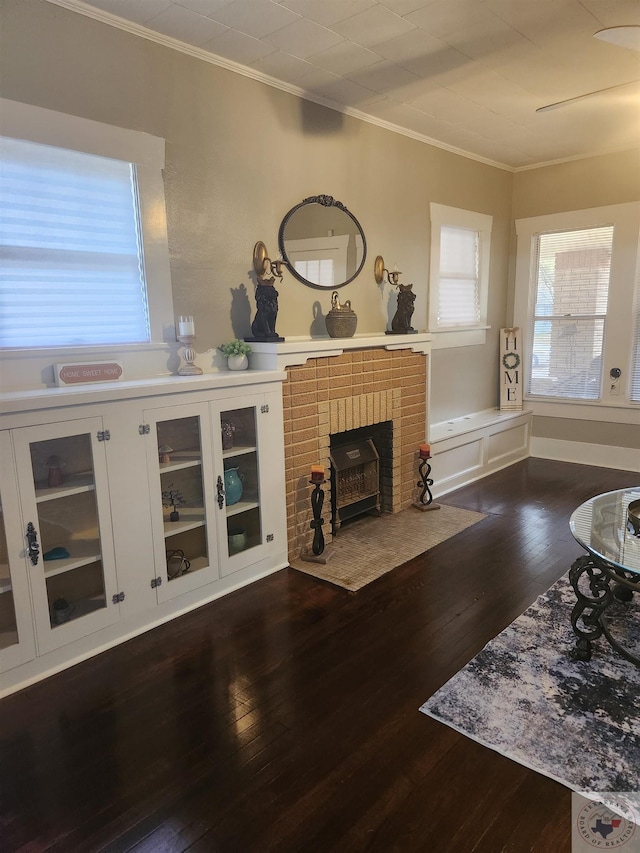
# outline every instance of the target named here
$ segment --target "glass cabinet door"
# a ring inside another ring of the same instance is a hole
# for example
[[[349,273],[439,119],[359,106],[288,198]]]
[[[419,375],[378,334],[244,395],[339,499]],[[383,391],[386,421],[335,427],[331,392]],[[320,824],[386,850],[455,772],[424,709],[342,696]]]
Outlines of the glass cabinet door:
[[[1,432],[0,437],[0,639],[0,672],[35,658],[35,646],[24,542],[22,534],[22,522],[20,517],[16,475],[13,463],[13,446],[8,432]]]
[[[20,429],[14,432],[17,468],[28,552],[27,553],[39,652],[49,651],[117,621],[120,615],[111,527],[103,425],[101,417]]]
[[[225,500],[220,502],[220,509],[224,511],[220,535],[220,550],[222,558],[222,575],[232,572],[260,559],[255,550],[264,543],[261,493],[258,421],[260,405],[258,401],[255,405],[232,408],[216,408],[214,416],[221,444],[224,480],[221,484]]]
[[[210,582],[218,577],[215,541],[209,523],[214,507],[214,494],[208,408],[197,404],[145,412],[145,420],[150,426],[150,441],[146,444],[152,496],[152,523],[158,576],[154,580],[158,601],[164,601]]]

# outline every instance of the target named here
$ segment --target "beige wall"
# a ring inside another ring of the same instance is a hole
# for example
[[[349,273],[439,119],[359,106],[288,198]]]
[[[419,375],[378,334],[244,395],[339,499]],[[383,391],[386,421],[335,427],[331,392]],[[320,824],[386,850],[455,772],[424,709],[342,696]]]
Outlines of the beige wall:
[[[532,434],[540,438],[546,438],[567,441],[577,441],[597,445],[625,447],[636,450],[640,449],[640,431],[637,425],[633,425],[610,422],[602,422],[535,416],[532,420]],[[637,466],[637,454],[634,454],[634,462]]]
[[[202,353],[234,335],[246,335],[256,310],[250,271],[253,244],[262,239],[275,256],[279,223],[286,212],[309,194],[327,193],[342,201],[358,217],[366,233],[368,256],[363,273],[341,291],[341,299],[350,299],[359,319],[358,332],[381,332],[395,311],[395,293],[373,281],[373,259],[380,253],[391,268],[396,263],[417,294],[413,326],[426,328],[429,243],[429,201],[473,210],[494,216],[490,278],[489,331],[487,345],[435,351],[432,360],[430,420],[438,421],[498,405],[497,360],[499,327],[512,322],[513,218],[626,201],[640,197],[640,159],[636,151],[610,155],[510,174],[342,115],[208,63],[39,0],[1,0],[0,88],[3,97],[154,134],[166,138],[166,192],[175,314],[192,314],[197,318],[198,350]],[[330,294],[306,287],[285,273],[277,329],[283,336],[308,335],[317,303],[324,314],[330,308]]]
[[[635,201],[640,198],[640,149],[636,149],[518,172],[514,175],[513,215],[515,219]]]
[[[496,361],[498,330],[505,322],[513,175],[334,112],[208,63],[39,0],[2,0],[1,91],[3,97],[150,133],[166,138],[166,193],[175,313],[196,316],[199,352],[211,348],[231,336],[248,334],[255,307],[250,271],[253,243],[263,239],[272,255],[277,254],[277,232],[283,215],[306,196],[327,193],[342,201],[359,219],[367,236],[368,256],[363,273],[341,291],[341,298],[349,298],[359,318],[358,332],[382,332],[395,310],[395,291],[375,285],[372,260],[381,253],[392,269],[396,263],[417,294],[413,326],[426,328],[429,208],[430,200],[494,215],[489,321],[493,327],[486,346],[435,353],[433,360],[433,420],[497,405]],[[317,300],[324,314],[330,307],[330,294],[306,287],[286,274],[280,289],[279,333],[287,336],[308,335]]]

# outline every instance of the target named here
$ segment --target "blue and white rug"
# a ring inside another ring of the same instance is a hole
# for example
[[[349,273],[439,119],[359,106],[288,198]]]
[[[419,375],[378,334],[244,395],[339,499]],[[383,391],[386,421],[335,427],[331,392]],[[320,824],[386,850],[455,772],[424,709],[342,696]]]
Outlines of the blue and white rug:
[[[421,707],[421,711],[480,743],[588,797],[604,800],[603,792],[628,794],[633,808],[640,800],[640,669],[617,654],[602,637],[594,644],[591,662],[575,661],[569,654],[575,643],[569,617],[576,598],[567,577],[563,577],[485,648]],[[640,596],[636,595],[631,603],[614,605],[617,610],[616,632],[626,631],[625,647],[640,649]]]

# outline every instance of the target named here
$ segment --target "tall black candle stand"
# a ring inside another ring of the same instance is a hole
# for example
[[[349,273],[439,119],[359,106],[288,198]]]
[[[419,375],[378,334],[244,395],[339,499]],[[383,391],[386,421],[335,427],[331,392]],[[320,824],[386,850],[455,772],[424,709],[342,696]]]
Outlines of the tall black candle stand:
[[[327,480],[323,479],[321,480],[310,480],[309,483],[314,487],[310,496],[313,519],[310,523],[310,527],[314,532],[312,547],[311,552],[302,555],[302,559],[313,562],[326,563],[330,558],[332,554],[330,546],[325,547],[325,541],[322,528],[325,519],[321,517],[325,494],[322,487]]]
[[[419,460],[418,471],[420,478],[416,485],[422,489],[419,499],[413,503],[413,506],[423,511],[435,510],[440,509],[440,504],[434,503],[430,487],[433,485],[433,479],[430,478],[431,469],[431,465],[428,461],[430,457],[420,456]]]

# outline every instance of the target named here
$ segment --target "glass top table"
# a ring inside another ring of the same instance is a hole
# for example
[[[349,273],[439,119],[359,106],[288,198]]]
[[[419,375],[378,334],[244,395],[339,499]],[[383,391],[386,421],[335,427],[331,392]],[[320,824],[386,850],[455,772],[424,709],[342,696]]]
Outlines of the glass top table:
[[[571,622],[577,638],[576,647],[572,653],[575,658],[587,661],[591,659],[592,642],[602,636],[625,658],[640,666],[640,658],[632,652],[612,633],[607,613],[615,602],[631,602],[634,592],[640,593],[640,537],[628,519],[629,504],[640,500],[640,487],[609,492],[593,497],[577,508],[570,518],[570,529],[574,538],[588,552],[572,565],[569,575],[576,597],[576,603],[572,611]]]

